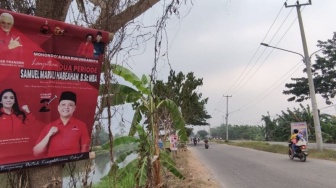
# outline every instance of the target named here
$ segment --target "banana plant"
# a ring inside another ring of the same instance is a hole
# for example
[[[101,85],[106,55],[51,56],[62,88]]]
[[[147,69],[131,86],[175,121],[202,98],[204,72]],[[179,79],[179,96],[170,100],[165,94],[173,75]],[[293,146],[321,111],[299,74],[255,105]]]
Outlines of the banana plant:
[[[124,150],[115,161],[110,173],[112,175],[117,175],[122,178],[124,174],[130,172],[130,169],[136,169],[135,175],[137,187],[142,186],[151,187],[152,185],[156,186],[162,184],[161,175],[161,166],[163,166],[179,178],[184,178],[175,166],[174,161],[163,151],[158,148],[159,126],[158,113],[160,108],[164,108],[168,110],[171,116],[172,121],[180,139],[184,141],[188,140],[185,128],[185,122],[177,106],[172,100],[168,99],[160,101],[153,94],[153,86],[148,76],[144,75],[139,79],[136,75],[126,68],[112,63],[112,70],[114,74],[122,78],[134,87],[131,87],[120,84],[101,85],[100,93],[102,97],[101,107],[104,108],[110,107],[106,104],[115,105],[121,105],[127,103],[131,103],[134,108],[134,114],[129,133],[129,135],[114,139],[113,144],[113,148],[124,146],[130,150]],[[127,157],[136,151],[139,156],[122,169],[120,169],[117,165],[125,160]],[[147,126],[141,125],[141,122],[144,118],[148,124]],[[137,144],[136,148],[128,147],[128,146]],[[108,93],[103,93],[103,91],[108,91]]]

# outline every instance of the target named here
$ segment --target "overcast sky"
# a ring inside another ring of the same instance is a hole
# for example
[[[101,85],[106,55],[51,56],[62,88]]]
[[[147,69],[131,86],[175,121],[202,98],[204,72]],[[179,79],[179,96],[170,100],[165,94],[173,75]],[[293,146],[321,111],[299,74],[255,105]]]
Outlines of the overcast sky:
[[[178,21],[174,20],[167,26],[169,49],[169,60],[174,71],[183,73],[194,72],[195,78],[203,78],[203,86],[197,90],[209,99],[206,109],[212,117],[208,122],[213,126],[218,126],[223,123],[227,105],[225,96],[232,96],[228,98],[229,124],[235,124],[262,125],[261,116],[269,114],[275,118],[282,110],[299,108],[299,104],[294,102],[286,102],[289,97],[282,94],[286,83],[291,82],[290,78],[307,77],[303,71],[304,65],[300,56],[286,52],[260,46],[261,42],[303,54],[303,50],[296,8],[284,8],[284,0],[199,0],[195,2],[189,13],[186,9],[181,10],[181,16],[186,16]],[[302,15],[309,54],[319,50],[316,46],[318,40],[324,40],[331,39],[336,29],[336,0],[312,0],[312,5],[301,7]],[[143,54],[133,58],[129,64],[137,75],[150,74],[153,63],[153,51],[149,44]],[[166,61],[162,60],[158,66],[158,79],[166,79],[169,73],[169,67]],[[141,18],[146,21],[154,18],[161,10],[161,5],[157,4]],[[333,106],[327,108],[323,100],[318,97],[317,102],[321,112],[335,114],[336,110]],[[297,1],[287,0],[288,5],[294,5]],[[303,0],[300,4],[308,3],[308,0]],[[311,105],[310,100],[303,103]]]

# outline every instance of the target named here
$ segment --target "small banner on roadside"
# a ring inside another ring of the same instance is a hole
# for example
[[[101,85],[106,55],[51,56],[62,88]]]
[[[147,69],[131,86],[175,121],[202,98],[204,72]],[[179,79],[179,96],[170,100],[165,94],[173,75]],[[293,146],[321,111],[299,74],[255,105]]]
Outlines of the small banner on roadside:
[[[291,134],[295,128],[296,129],[299,131],[299,135],[300,133],[307,142],[308,142],[308,138],[307,123],[305,122],[292,122],[291,125]]]

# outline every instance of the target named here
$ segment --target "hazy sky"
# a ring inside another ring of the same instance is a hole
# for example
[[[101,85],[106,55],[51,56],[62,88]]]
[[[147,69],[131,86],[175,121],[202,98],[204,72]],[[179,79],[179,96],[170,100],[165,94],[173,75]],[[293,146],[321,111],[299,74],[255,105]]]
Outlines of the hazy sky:
[[[197,78],[203,78],[203,86],[197,90],[209,99],[206,109],[212,117],[208,122],[213,126],[218,126],[223,123],[227,105],[225,96],[233,96],[228,98],[229,124],[239,124],[262,125],[261,116],[269,114],[273,117],[287,109],[299,108],[299,104],[294,102],[286,102],[289,97],[282,94],[286,83],[291,82],[290,78],[307,77],[303,71],[304,65],[299,55],[260,46],[261,42],[303,54],[302,44],[296,8],[284,8],[284,0],[197,0],[190,10],[181,10],[182,19],[178,21],[172,21],[167,27],[169,50],[169,63],[175,71],[184,73],[193,72]],[[302,15],[309,54],[319,50],[316,46],[318,40],[324,40],[331,39],[336,29],[336,0],[312,0],[312,5],[301,7]],[[129,64],[137,75],[150,74],[153,63],[153,49],[149,44],[144,53],[133,58]],[[169,67],[166,60],[161,60],[158,66],[158,78],[165,80],[169,73]],[[336,110],[333,106],[329,108],[319,96],[316,101],[321,112],[335,114]],[[156,14],[160,13],[161,5],[157,4],[140,19],[147,20],[154,19]],[[294,5],[297,1],[287,0],[288,5]],[[308,0],[303,0],[300,4],[308,3]],[[310,100],[303,103],[311,105]],[[313,56],[312,61],[316,60]]]

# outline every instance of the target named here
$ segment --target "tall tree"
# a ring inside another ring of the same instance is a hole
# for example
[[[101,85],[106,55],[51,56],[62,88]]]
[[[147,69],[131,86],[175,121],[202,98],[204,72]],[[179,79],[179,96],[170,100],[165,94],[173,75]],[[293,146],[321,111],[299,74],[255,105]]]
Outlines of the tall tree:
[[[262,119],[265,123],[265,133],[264,131],[265,136],[265,140],[267,141],[272,140],[273,134],[275,130],[276,125],[276,121],[272,120],[271,119],[270,115],[269,114],[266,116],[262,116]]]
[[[271,121],[268,114],[268,116],[263,116],[262,120],[265,122],[268,134],[267,136],[268,140],[277,141],[287,141],[291,133],[290,130],[291,132],[290,124],[293,122],[306,122],[308,131],[309,140],[315,140],[315,130],[313,124],[313,118],[310,107],[309,106],[305,107],[301,104],[300,105],[301,108],[294,108],[293,110],[287,109],[286,111],[282,111],[282,113],[277,115],[278,116]],[[324,121],[321,121],[321,128],[323,129],[324,125]],[[323,117],[322,114],[321,117]]]
[[[203,130],[199,130],[197,133],[197,135],[199,135],[201,139],[205,139],[209,134],[207,131]]]
[[[170,99],[174,101],[177,105],[181,107],[182,113],[187,125],[208,125],[206,120],[211,118],[205,109],[205,105],[207,104],[208,98],[202,99],[202,93],[198,93],[197,90],[199,87],[203,85],[203,79],[197,78],[195,77],[193,72],[189,72],[186,76],[181,71],[176,75],[175,71],[171,70],[167,82],[165,83],[161,80],[157,81],[154,86],[154,91],[157,96],[161,99]]]
[[[318,41],[318,46],[322,52],[322,56],[316,54],[316,60],[312,67],[313,79],[315,87],[315,92],[320,95],[326,100],[326,104],[331,104],[330,99],[335,97],[336,89],[335,91],[336,83],[336,69],[335,71],[336,63],[336,32],[335,32],[332,39],[325,41]],[[288,101],[303,102],[301,101],[309,99],[309,89],[308,82],[307,78],[291,78],[295,83],[287,83],[285,86],[289,89],[283,91],[284,94],[289,95],[295,95],[288,99]],[[306,69],[303,70],[306,72]]]
[[[107,57],[105,64],[110,64],[111,61],[116,62],[127,63],[131,51],[138,49],[139,43],[146,43],[150,37],[155,37],[155,48],[154,52],[155,57],[159,56],[164,30],[166,23],[170,16],[179,15],[179,8],[183,5],[187,5],[188,0],[183,2],[174,0],[161,1],[157,0],[115,0],[111,1],[99,0],[86,0],[88,1],[78,0],[74,1],[70,0],[6,0],[0,0],[0,8],[13,11],[52,19],[61,21],[65,21],[68,15],[69,19],[72,24],[81,25],[110,32],[109,38],[111,42],[108,46],[105,56]],[[18,182],[12,186],[21,185],[25,185],[30,188],[51,187],[62,187],[62,171],[63,165],[56,165],[29,170],[29,184],[27,180],[26,172],[17,176]],[[150,27],[140,22],[135,21],[137,17],[143,14],[158,2],[162,2],[162,15],[158,17],[156,24]],[[102,77],[101,78],[107,87],[102,90],[103,95],[109,95],[109,88],[113,78],[110,66],[105,66]],[[111,118],[114,113],[107,107],[109,138],[113,145],[113,135],[111,131]],[[81,187],[88,187],[91,185],[83,178]],[[153,71],[155,73],[157,58],[155,58]],[[151,28],[155,31],[147,32],[147,28]],[[98,114],[102,114],[102,109],[99,109]],[[112,149],[111,151],[111,160],[113,160]],[[128,58],[124,54],[129,54]],[[118,55],[123,52],[124,55]],[[108,100],[106,105],[109,106]],[[97,115],[98,119],[101,116]],[[133,34],[137,32],[140,34]],[[127,39],[129,43],[126,44]]]

